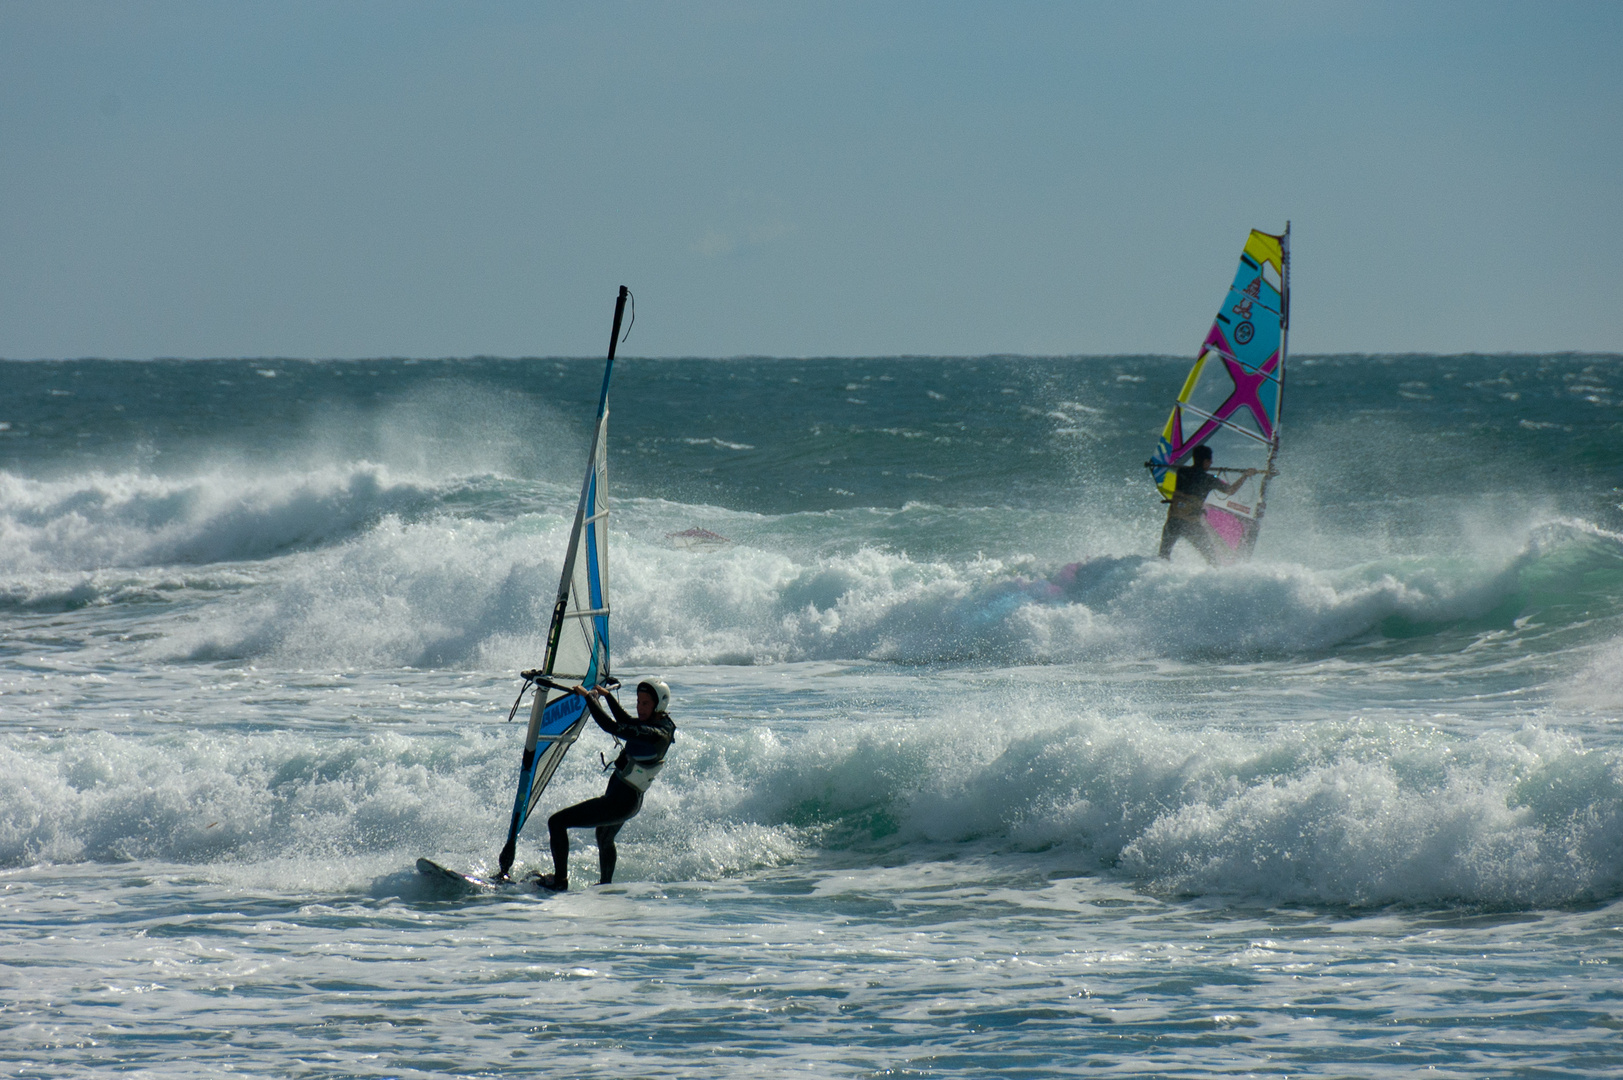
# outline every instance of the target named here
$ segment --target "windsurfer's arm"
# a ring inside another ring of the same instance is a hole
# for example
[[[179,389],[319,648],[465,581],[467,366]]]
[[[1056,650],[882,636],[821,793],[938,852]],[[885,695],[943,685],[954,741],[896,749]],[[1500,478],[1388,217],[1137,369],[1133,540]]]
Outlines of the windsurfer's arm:
[[[629,721],[629,717],[614,697],[597,688],[590,690],[578,686],[572,688],[572,692],[582,698],[597,725],[610,734],[619,737],[620,724]],[[610,710],[616,715],[612,717],[605,710],[602,702],[606,702]]]
[[[1226,484],[1220,483],[1216,486],[1225,494],[1232,494],[1239,489],[1242,484],[1253,475],[1257,475],[1262,470],[1254,469],[1245,469],[1240,476],[1230,483]]]
[[[614,695],[603,690],[599,690],[598,693],[601,701],[605,702],[616,720],[621,725],[633,723],[633,719],[626,711]]]

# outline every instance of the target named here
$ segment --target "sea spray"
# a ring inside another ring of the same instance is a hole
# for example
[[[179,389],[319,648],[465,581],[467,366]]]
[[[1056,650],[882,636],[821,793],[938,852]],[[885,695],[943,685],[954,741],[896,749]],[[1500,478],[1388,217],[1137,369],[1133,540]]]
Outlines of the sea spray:
[[[617,653],[633,664],[760,664],[818,659],[1025,663],[1144,657],[1243,659],[1316,655],[1361,639],[1513,632],[1530,612],[1561,620],[1587,601],[1583,582],[1623,580],[1623,544],[1554,521],[1534,527],[1511,556],[1410,555],[1332,570],[1264,559],[1222,570],[1136,557],[1101,558],[1047,570],[1028,558],[926,561],[868,546],[830,555],[736,543],[720,551],[693,552],[662,543],[657,530],[616,534]],[[294,665],[522,668],[537,650],[548,579],[556,576],[565,516],[551,513],[498,523],[439,516],[412,523],[388,515],[350,542],[290,558],[274,585],[239,593],[175,637],[148,645],[152,657],[255,658]]]

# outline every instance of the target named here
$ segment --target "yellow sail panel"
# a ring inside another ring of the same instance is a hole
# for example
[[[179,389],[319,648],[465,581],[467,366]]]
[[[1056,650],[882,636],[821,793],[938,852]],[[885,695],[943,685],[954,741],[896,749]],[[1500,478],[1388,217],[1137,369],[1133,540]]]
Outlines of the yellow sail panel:
[[[1243,251],[1259,263],[1270,263],[1276,272],[1282,278],[1284,273],[1283,264],[1283,237],[1252,230]]]
[[[1180,419],[1180,407],[1188,402],[1191,395],[1198,385],[1208,354],[1203,352],[1195,361],[1176,400],[1178,404],[1169,417],[1162,438],[1163,445],[1174,445],[1178,432],[1177,425]],[[1161,490],[1165,498],[1170,499],[1174,490],[1176,475],[1173,470],[1165,470],[1157,481],[1157,485]]]

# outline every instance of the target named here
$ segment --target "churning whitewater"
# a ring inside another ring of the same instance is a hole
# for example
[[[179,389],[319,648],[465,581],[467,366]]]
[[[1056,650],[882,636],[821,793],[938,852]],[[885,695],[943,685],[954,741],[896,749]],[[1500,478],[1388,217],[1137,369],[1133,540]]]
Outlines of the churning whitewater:
[[[1164,512],[1142,465],[1188,361],[1148,358],[618,361],[609,465],[615,674],[668,679],[680,736],[643,810],[622,832],[613,888],[447,896],[411,869],[417,856],[491,873],[506,829],[524,724],[506,721],[520,671],[539,660],[575,506],[602,360],[6,362],[0,416],[0,931],[8,959],[0,1060],[11,1075],[536,1075],[747,1075],[789,1059],[835,1076],[1275,1071],[1367,1075],[1606,1075],[1613,1065],[1623,881],[1623,508],[1617,469],[1623,358],[1598,356],[1294,357],[1277,476],[1253,561],[1214,569],[1189,550],[1153,558]],[[537,814],[598,794],[611,741],[592,729],[562,766]],[[550,869],[540,821],[519,842],[520,869]],[[590,834],[579,833],[573,873],[595,881]]]

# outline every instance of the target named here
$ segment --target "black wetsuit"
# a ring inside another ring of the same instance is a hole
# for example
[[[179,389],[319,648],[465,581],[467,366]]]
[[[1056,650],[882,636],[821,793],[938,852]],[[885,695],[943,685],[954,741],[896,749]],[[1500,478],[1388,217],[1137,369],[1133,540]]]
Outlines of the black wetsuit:
[[[615,764],[604,795],[570,806],[552,815],[548,822],[554,866],[551,887],[561,888],[567,885],[568,829],[595,827],[600,857],[600,884],[610,884],[618,857],[614,840],[624,823],[640,811],[645,790],[662,765],[675,734],[675,726],[667,714],[659,712],[645,722],[629,715],[611,694],[601,696],[614,716],[606,714],[596,698],[585,699],[597,725],[625,744]]]
[[[1217,561],[1217,551],[1210,528],[1204,520],[1203,505],[1208,494],[1214,489],[1231,490],[1214,475],[1198,469],[1192,465],[1183,465],[1176,470],[1175,488],[1161,540],[1159,558],[1168,559],[1177,539],[1188,539],[1210,563]]]

